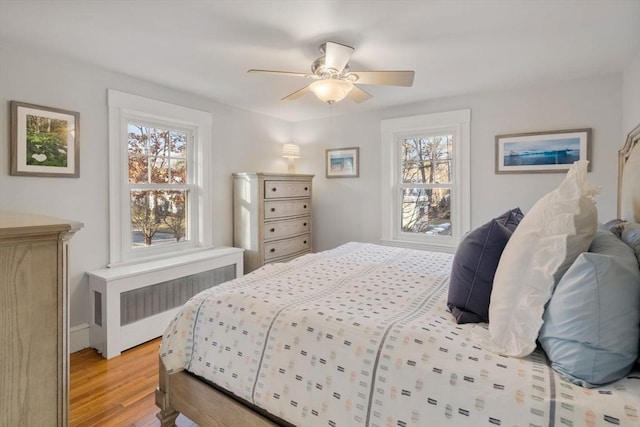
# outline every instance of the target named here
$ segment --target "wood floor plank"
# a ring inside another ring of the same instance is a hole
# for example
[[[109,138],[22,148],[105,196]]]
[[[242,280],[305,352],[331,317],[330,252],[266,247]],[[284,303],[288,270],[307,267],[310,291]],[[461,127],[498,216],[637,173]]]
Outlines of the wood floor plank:
[[[87,349],[71,354],[70,359],[70,427],[91,427],[95,426],[106,427],[156,427],[160,424],[156,417],[158,409],[155,405],[154,393],[157,386],[158,360],[157,350],[161,339],[156,339],[124,352],[119,356],[109,360],[105,359],[93,349]],[[198,427],[192,422],[181,414],[176,421],[177,427]]]

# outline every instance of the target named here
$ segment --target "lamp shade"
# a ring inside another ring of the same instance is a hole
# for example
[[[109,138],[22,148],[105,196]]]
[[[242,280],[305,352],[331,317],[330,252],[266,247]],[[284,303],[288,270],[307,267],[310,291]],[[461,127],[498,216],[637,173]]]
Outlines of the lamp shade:
[[[343,100],[353,88],[353,85],[350,81],[331,78],[318,80],[310,84],[309,88],[316,96],[320,100],[327,103],[334,103]]]
[[[283,146],[282,153],[282,157],[287,158],[299,158],[300,156],[300,149],[299,145],[293,144],[284,144]]]

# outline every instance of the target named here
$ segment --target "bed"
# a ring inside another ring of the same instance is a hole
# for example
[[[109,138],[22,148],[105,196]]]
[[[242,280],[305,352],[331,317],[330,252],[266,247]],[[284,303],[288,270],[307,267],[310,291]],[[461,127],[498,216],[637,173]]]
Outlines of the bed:
[[[201,426],[432,426],[640,426],[640,364],[617,381],[595,388],[580,387],[553,369],[544,351],[539,347],[526,357],[509,357],[485,350],[479,342],[478,330],[487,330],[486,324],[457,324],[446,303],[453,255],[352,242],[328,251],[306,255],[287,263],[268,265],[243,277],[202,292],[191,299],[167,328],[160,350],[159,386],[155,395],[162,427],[173,426],[180,412]],[[640,191],[625,189],[640,182],[640,125],[628,138],[619,158],[619,215],[632,222],[640,222]]]

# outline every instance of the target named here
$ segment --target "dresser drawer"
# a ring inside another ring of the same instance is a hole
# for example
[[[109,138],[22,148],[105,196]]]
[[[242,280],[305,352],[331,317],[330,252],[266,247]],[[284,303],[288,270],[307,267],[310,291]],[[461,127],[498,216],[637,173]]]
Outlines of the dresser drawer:
[[[265,223],[264,230],[264,240],[266,241],[283,238],[289,236],[293,236],[306,233],[310,230],[310,217],[306,217],[289,220],[274,221]]]
[[[308,215],[310,211],[310,207],[311,203],[310,199],[301,199],[303,200],[280,201],[269,201],[265,202],[265,206],[264,219],[272,219],[293,216]]]
[[[264,182],[264,198],[267,199],[282,198],[305,197],[309,197],[311,194],[311,182],[285,181],[277,181],[273,180]]]
[[[264,259],[267,261],[288,256],[300,252],[307,250],[310,250],[310,235],[304,235],[292,238],[279,240],[267,243],[265,243],[265,254]]]
[[[265,264],[270,263],[281,263],[290,261],[299,257],[303,255],[310,254],[312,250],[307,250],[307,251],[296,253],[286,257],[273,259],[265,262]]]

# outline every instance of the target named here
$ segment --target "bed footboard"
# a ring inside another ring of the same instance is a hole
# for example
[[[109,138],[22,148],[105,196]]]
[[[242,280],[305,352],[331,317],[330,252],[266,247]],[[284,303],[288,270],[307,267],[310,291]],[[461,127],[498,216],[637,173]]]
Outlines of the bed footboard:
[[[160,427],[175,427],[175,423],[176,419],[179,414],[169,403],[168,382],[169,384],[168,374],[161,359],[159,361],[159,385],[155,392],[155,403],[160,410],[156,416],[160,421]]]
[[[244,405],[204,382],[184,371],[172,374],[168,374],[161,360],[159,360],[159,385],[155,393],[155,402],[160,410],[157,415],[162,427],[174,427],[177,416],[181,413],[200,426],[226,426],[230,427],[242,425],[244,427],[273,427],[281,425],[270,420],[259,413]]]

